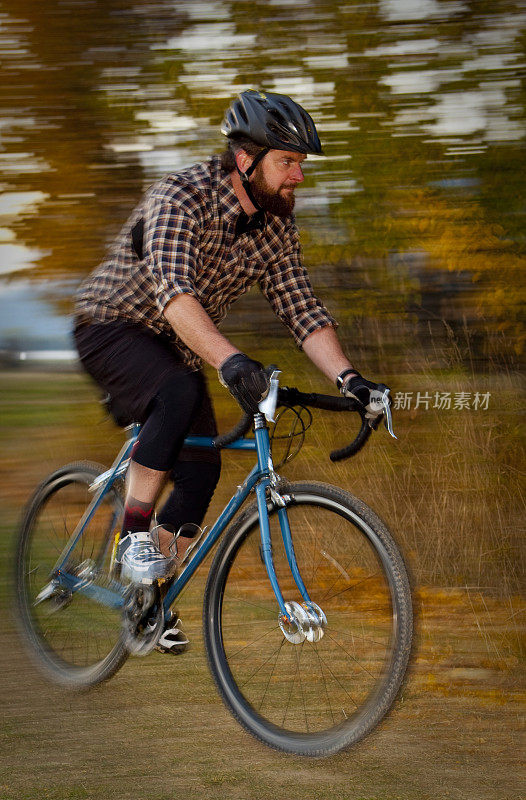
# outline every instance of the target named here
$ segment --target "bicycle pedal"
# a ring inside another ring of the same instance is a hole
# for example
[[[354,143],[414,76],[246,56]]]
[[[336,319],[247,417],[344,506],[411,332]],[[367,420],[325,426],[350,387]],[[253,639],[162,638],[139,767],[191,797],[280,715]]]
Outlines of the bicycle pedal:
[[[165,622],[165,627],[157,643],[155,649],[163,654],[180,655],[185,652],[189,647],[190,643],[188,638],[181,628],[181,620],[175,613],[169,620]]]

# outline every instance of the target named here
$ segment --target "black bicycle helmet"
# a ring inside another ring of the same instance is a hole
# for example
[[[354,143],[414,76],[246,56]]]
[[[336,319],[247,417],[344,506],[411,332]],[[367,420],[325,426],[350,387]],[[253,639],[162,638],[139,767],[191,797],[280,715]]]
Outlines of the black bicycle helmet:
[[[226,114],[220,131],[230,139],[246,137],[265,148],[291,151],[306,154],[322,154],[322,147],[313,120],[305,110],[288,96],[279,94],[262,92],[255,90],[248,90],[241,93],[232,103]]]

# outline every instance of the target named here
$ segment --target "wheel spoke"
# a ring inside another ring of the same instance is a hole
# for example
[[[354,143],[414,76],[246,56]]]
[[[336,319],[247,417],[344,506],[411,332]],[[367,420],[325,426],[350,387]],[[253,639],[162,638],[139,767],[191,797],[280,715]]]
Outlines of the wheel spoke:
[[[276,655],[276,659],[278,657],[284,642],[280,642],[280,645],[259,665],[253,672],[248,675],[242,685],[247,685],[251,683],[252,678],[261,671],[266,664]]]
[[[331,700],[329,694],[327,682],[324,671],[323,661],[317,648],[315,647],[316,654],[318,658],[323,685],[326,693],[327,703],[333,724],[334,724],[335,720],[334,713],[333,713]]]
[[[236,651],[229,652],[228,656],[230,660],[236,658],[240,653],[245,652],[249,648],[253,646],[257,642],[259,642],[266,637],[273,633],[275,633],[276,627],[274,626],[258,637],[257,637]]]
[[[275,616],[277,612],[276,609],[276,605],[272,609],[267,606],[262,605],[254,602],[242,597],[229,597],[229,602],[235,602],[243,604],[257,608],[262,610],[270,615]]]
[[[284,639],[280,644],[280,645],[277,651],[276,656],[272,670],[269,675],[264,691],[263,695],[260,702],[258,706],[258,710],[261,711],[267,692],[269,686],[277,664],[284,642]]]
[[[318,656],[325,666],[325,667],[330,674],[334,681],[342,691],[355,707],[358,707],[358,702],[352,695],[347,687],[346,682],[342,682],[342,681],[334,672],[328,659],[324,658],[318,653]],[[343,680],[345,681],[349,680],[347,674]]]

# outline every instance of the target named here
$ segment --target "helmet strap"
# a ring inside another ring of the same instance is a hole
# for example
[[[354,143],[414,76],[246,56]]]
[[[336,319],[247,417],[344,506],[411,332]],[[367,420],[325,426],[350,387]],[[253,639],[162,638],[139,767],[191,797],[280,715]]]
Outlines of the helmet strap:
[[[260,205],[255,198],[251,187],[249,178],[253,173],[256,167],[269,151],[271,149],[267,147],[261,150],[254,158],[249,168],[244,172],[239,168],[236,161],[236,168],[241,180],[242,185],[253,206],[258,210],[262,210]]]
[[[259,151],[258,153],[254,158],[251,165],[245,172],[240,174],[244,175],[248,179],[252,174],[257,166],[270,150],[270,148],[266,147]]]

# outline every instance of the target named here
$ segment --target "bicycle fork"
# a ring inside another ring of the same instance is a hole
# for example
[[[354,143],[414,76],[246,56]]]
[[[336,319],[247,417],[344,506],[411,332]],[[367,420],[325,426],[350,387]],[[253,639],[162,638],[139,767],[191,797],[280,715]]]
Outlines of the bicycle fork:
[[[255,488],[259,518],[261,539],[261,552],[268,576],[280,610],[278,621],[285,638],[292,643],[298,644],[306,639],[311,642],[319,641],[322,637],[327,624],[326,616],[320,607],[311,600],[299,570],[295,554],[286,505],[293,500],[288,494],[280,494],[278,487],[278,477],[274,471],[267,425],[262,413],[255,416],[255,436],[259,470],[266,475],[257,484]],[[303,601],[302,604],[294,600],[285,601],[277,577],[273,559],[267,496],[278,509],[277,513],[286,556],[294,581]]]

